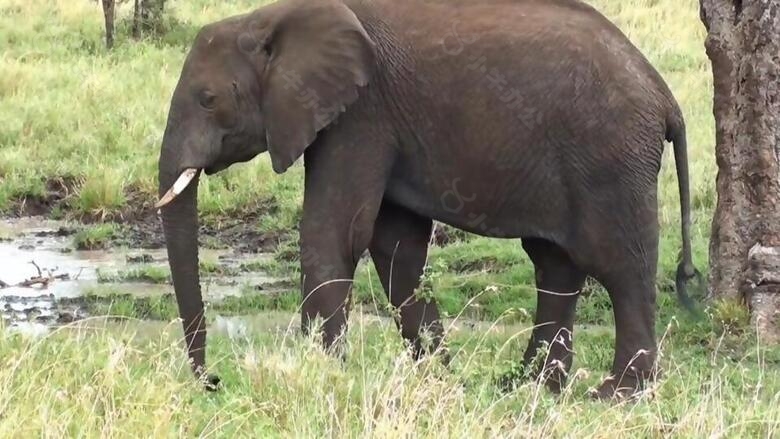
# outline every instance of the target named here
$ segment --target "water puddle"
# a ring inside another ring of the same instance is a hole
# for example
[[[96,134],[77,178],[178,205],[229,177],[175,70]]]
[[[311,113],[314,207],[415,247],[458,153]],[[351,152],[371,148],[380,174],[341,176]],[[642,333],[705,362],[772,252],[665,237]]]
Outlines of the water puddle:
[[[36,218],[0,219],[0,283],[0,311],[8,329],[35,334],[54,324],[66,323],[86,317],[86,309],[76,300],[67,300],[108,290],[113,294],[126,294],[139,297],[172,294],[174,290],[167,280],[168,274],[167,256],[164,249],[155,250],[119,248],[104,250],[74,250],[73,243],[74,226],[67,223]],[[200,258],[212,268],[211,273],[202,273],[201,282],[205,300],[212,302],[231,296],[239,295],[242,288],[250,287],[253,291],[276,292],[281,281],[256,268],[272,257],[268,254],[238,254],[228,250],[201,250]],[[43,282],[30,282],[36,278],[42,278]]]

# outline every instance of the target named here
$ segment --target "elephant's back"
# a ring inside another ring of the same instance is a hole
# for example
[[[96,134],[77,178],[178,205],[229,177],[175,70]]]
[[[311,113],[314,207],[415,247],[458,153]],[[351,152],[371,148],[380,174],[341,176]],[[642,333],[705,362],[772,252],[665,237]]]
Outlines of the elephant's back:
[[[578,0],[355,0],[357,13],[369,28],[376,31],[381,58],[398,67],[440,84],[439,95],[448,93],[447,77],[455,83],[474,82],[494,72],[527,92],[548,99],[557,92],[564,96],[574,92],[599,92],[599,86],[610,86],[609,93],[618,93],[638,105],[646,106],[663,101],[667,107],[672,95],[660,75],[644,56],[615,25],[594,8]],[[588,85],[588,89],[573,90],[575,86]]]

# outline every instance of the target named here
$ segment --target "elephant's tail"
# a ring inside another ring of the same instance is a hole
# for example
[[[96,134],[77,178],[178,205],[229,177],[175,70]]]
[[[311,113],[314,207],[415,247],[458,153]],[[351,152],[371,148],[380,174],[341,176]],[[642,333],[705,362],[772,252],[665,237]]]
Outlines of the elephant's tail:
[[[678,108],[667,123],[667,141],[673,142],[676,170],[679,188],[681,211],[682,257],[676,272],[676,290],[680,301],[686,309],[695,314],[696,310],[695,305],[688,294],[686,285],[688,281],[696,278],[698,283],[702,286],[702,276],[693,264],[692,257],[691,230],[691,208],[686,133],[684,120]]]

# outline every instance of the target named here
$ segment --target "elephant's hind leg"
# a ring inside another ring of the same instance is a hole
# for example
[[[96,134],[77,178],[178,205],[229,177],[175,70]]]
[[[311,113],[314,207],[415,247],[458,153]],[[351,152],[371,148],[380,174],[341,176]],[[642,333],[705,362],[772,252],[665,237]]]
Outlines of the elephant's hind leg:
[[[428,246],[432,229],[431,219],[421,217],[405,209],[386,201],[382,205],[375,223],[373,235],[369,250],[384,289],[391,303],[397,310],[396,323],[404,339],[408,340],[412,346],[414,355],[418,358],[428,351],[433,352],[439,347],[443,333],[438,310],[435,302],[416,297],[414,293],[419,284],[427,256]],[[422,340],[424,331],[431,337],[428,347]]]
[[[653,279],[642,279],[642,274],[627,274],[623,276],[616,275],[602,281],[609,293],[613,306],[616,328],[615,355],[610,376],[600,386],[594,396],[600,399],[624,398],[635,394],[643,389],[647,381],[655,378],[656,342],[654,331],[655,311],[655,287]]]
[[[609,255],[611,262],[605,265],[606,269],[594,271],[593,275],[608,291],[613,307],[616,337],[615,344],[615,355],[610,377],[605,380],[598,389],[595,396],[599,398],[616,398],[621,399],[635,394],[643,389],[647,381],[655,379],[656,371],[657,344],[655,334],[656,294],[656,277],[658,250],[658,226],[654,211],[636,214],[637,221],[636,232],[620,239],[611,239],[601,251],[601,255]]]
[[[537,290],[537,303],[534,329],[524,356],[524,363],[535,376],[541,375],[550,389],[558,394],[562,389],[573,360],[572,339],[576,305],[579,293],[586,279],[586,273],[577,267],[566,252],[559,246],[546,240],[525,238],[522,245],[534,264]],[[545,344],[550,347],[544,358],[536,359],[537,355]]]

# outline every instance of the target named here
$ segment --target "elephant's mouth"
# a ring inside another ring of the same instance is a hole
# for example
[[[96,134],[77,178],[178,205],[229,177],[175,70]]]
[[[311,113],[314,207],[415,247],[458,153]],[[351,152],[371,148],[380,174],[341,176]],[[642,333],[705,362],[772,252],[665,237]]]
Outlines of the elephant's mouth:
[[[155,205],[154,207],[158,209],[172,202],[178,195],[182,193],[197,175],[201,170],[197,168],[186,168],[180,175],[174,183]]]

